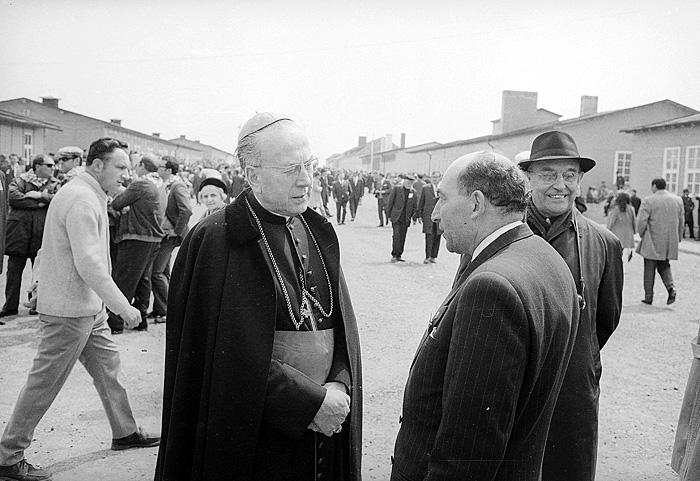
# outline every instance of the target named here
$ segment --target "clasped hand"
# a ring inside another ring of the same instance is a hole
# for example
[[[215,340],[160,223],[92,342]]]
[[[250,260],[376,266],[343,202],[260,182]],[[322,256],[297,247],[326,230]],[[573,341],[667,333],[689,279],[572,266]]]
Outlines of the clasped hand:
[[[314,431],[323,433],[326,437],[331,437],[342,424],[346,418],[350,411],[350,398],[345,392],[345,387],[340,383],[330,383],[323,385],[326,389],[326,393],[322,404],[308,428]]]

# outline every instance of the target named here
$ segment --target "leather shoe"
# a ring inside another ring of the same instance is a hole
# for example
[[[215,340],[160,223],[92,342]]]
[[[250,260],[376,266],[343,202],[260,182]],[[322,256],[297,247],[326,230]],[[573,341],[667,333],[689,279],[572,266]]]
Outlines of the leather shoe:
[[[132,448],[137,448],[154,447],[160,445],[160,437],[150,436],[139,427],[138,431],[135,432],[128,436],[112,440],[111,449],[114,450],[124,450]]]
[[[140,324],[133,328],[133,330],[138,331],[147,331],[148,329],[148,325],[145,319],[143,319]]]
[[[667,305],[673,304],[676,300],[676,296],[677,292],[674,287],[667,292],[669,293],[667,301]]]
[[[19,314],[17,309],[11,310],[7,310],[4,309],[0,310],[0,318],[3,317]]]
[[[49,471],[35,467],[26,461],[26,459],[23,459],[14,465],[6,466],[0,466],[0,479],[5,480],[30,481],[50,481],[53,479],[53,475]]]
[[[429,258],[430,263],[436,263],[436,258],[434,257],[430,257],[432,258]]]
[[[425,264],[429,264],[431,262],[430,259],[431,258],[428,258],[424,259],[423,263]]]
[[[38,315],[38,311],[35,309],[33,308],[29,310],[29,315]]]
[[[652,300],[642,299],[641,302],[645,304],[651,305],[652,304]]]

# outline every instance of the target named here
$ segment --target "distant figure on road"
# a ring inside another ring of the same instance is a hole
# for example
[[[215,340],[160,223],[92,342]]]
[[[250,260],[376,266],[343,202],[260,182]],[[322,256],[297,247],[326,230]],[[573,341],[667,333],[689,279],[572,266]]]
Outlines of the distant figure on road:
[[[439,227],[439,223],[432,220],[431,216],[438,199],[437,191],[438,185],[441,179],[441,173],[436,171],[431,174],[431,181],[422,187],[422,193],[419,197],[418,206],[413,216],[415,220],[422,224],[425,237],[425,256],[424,264],[435,263],[438,255],[441,239],[442,232]]]
[[[623,256],[628,249],[628,261],[631,260],[635,246],[634,234],[636,233],[636,213],[634,208],[630,203],[629,195],[622,191],[617,194],[616,199],[609,212],[607,224],[608,229],[616,235],[620,241],[623,249]]]
[[[455,283],[429,324],[412,363],[405,389],[400,429],[395,444],[391,481],[418,480],[452,481],[464,480],[538,481],[551,417],[573,346],[579,315],[576,287],[566,264],[552,247],[534,234],[522,221],[526,203],[526,181],[515,165],[504,156],[490,152],[478,152],[458,158],[448,167],[439,186],[439,199],[432,217],[443,228],[448,250],[472,259]]]
[[[392,241],[391,262],[406,262],[402,257],[404,250],[407,231],[409,227],[417,205],[417,198],[416,193],[412,186],[415,180],[413,176],[405,173],[402,177],[402,182],[393,187],[386,202],[386,210],[389,218],[392,224]]]
[[[358,172],[354,172],[348,180],[350,188],[349,202],[351,218],[351,222],[355,220],[358,207],[364,194],[365,184],[363,177]]]
[[[689,228],[689,236],[691,239],[695,239],[694,230],[694,224],[693,213],[695,205],[695,201],[689,195],[689,189],[683,189],[683,194],[681,198],[683,202],[684,208],[684,220],[683,233],[682,237],[685,238],[685,226],[687,225]]]
[[[637,220],[637,231],[641,238],[637,251],[644,259],[644,287],[645,295],[641,302],[652,305],[654,291],[655,273],[658,272],[668,293],[667,304],[675,303],[677,292],[674,284],[669,260],[678,260],[678,245],[684,229],[684,212],[683,201],[677,196],[672,194],[666,190],[666,181],[662,178],[652,179],[652,195],[643,199]]]

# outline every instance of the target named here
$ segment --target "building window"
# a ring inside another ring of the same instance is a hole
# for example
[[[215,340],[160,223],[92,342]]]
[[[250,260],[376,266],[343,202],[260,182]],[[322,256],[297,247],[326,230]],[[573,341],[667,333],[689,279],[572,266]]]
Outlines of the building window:
[[[24,132],[24,136],[23,157],[30,161],[33,154],[33,136],[31,132]]]
[[[691,195],[700,195],[700,146],[689,146],[686,150],[686,180],[687,178],[686,186],[690,191]]]
[[[613,182],[614,184],[617,180],[617,174],[619,171],[624,178],[626,182],[629,182],[631,166],[632,152],[628,151],[615,151],[615,166]]]
[[[664,149],[663,176],[667,184],[667,190],[672,193],[678,193],[678,181],[680,158],[680,147],[670,147]]]

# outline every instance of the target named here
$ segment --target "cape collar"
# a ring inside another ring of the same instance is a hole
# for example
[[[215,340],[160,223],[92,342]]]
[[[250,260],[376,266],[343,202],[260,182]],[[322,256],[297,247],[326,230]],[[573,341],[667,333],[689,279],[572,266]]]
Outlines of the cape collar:
[[[285,224],[286,219],[270,212],[263,208],[257,200],[249,187],[248,187],[230,204],[225,209],[225,217],[227,236],[231,245],[237,245],[252,241],[256,241],[261,238],[259,231],[246,205],[246,198],[262,222]],[[320,229],[325,232],[333,233],[332,226],[325,217],[320,215],[312,209],[308,208],[302,215],[312,230]]]

